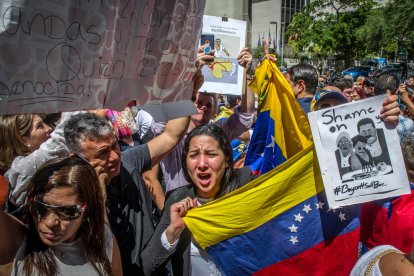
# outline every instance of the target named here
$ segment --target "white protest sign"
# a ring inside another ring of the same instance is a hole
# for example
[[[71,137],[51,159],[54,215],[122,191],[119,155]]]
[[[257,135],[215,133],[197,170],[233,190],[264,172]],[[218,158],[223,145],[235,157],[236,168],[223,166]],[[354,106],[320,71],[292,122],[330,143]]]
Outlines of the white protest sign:
[[[214,61],[209,65],[204,65],[202,70],[204,78],[204,83],[200,90],[215,93],[239,95],[242,93],[244,68],[238,65],[237,57],[243,47],[245,47],[246,35],[246,22],[229,18],[224,22],[221,17],[209,16],[205,15],[203,18],[203,26],[201,43],[205,43],[205,40],[209,40],[211,48],[214,50]]]
[[[384,123],[379,115],[385,97],[380,96],[364,100],[314,112],[308,113],[322,176],[329,205],[332,208],[406,194],[410,193],[410,189],[397,132],[394,126]]]
[[[138,105],[156,105],[166,103],[176,103],[191,98],[192,88],[191,80],[195,70],[196,51],[200,37],[205,0],[133,0],[127,1],[105,0],[89,0],[67,1],[43,0],[30,1],[14,0],[3,0],[0,4],[1,21],[0,28],[0,114],[40,112],[48,113],[53,112],[101,108],[108,108],[122,110],[130,100],[136,99]]]

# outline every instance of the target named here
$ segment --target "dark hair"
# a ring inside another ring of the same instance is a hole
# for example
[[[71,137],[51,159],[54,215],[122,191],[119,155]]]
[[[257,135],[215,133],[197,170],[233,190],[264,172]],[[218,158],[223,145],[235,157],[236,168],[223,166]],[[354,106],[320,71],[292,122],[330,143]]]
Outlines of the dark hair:
[[[384,73],[380,75],[376,78],[375,85],[375,94],[377,95],[386,94],[388,89],[392,92],[390,93],[395,93],[397,90],[399,85],[399,81],[397,76],[393,74],[389,73]]]
[[[215,93],[210,93],[206,91],[204,92],[199,91],[199,92],[193,94],[191,100],[193,102],[195,102],[197,98],[197,93],[201,93],[199,94],[203,95],[212,97],[213,101],[215,100]]]
[[[352,141],[354,148],[358,142],[362,142],[366,144],[367,144],[367,138],[364,138],[366,137],[360,135],[356,135],[356,136],[352,138]]]
[[[71,116],[65,124],[64,129],[64,135],[66,143],[70,151],[74,153],[81,153],[81,145],[85,139],[95,140],[107,136],[113,132],[111,127],[108,123],[105,118],[96,115],[91,113],[82,113]]]
[[[303,80],[306,86],[307,93],[308,92],[312,94],[315,94],[317,86],[318,86],[318,75],[317,71],[313,66],[306,64],[299,64],[294,66],[293,66],[288,69],[287,72],[289,75],[292,82],[296,84],[299,80]]]
[[[237,95],[227,95],[226,98],[227,96],[227,101],[229,105],[230,108],[234,108],[237,104],[237,100],[241,100],[241,97]]]
[[[374,79],[371,77],[366,77],[363,81],[363,85],[365,86],[374,87],[375,83]]]
[[[349,88],[351,88],[353,87],[353,83],[352,80],[344,78],[335,78],[332,83],[332,86],[338,87],[341,91],[342,93],[345,89]]]
[[[412,134],[408,136],[402,141],[401,147],[403,155],[404,160],[406,165],[406,168],[409,170],[414,170],[414,135]]]
[[[94,169],[89,163],[77,156],[73,157],[59,158],[50,160],[43,164],[34,175],[28,186],[28,199],[33,198],[37,195],[46,193],[54,188],[67,187],[72,187],[81,201],[87,204],[87,208],[84,212],[83,221],[78,231],[80,234],[81,244],[85,259],[95,268],[100,275],[112,275],[111,265],[106,253],[106,246],[104,232],[104,208],[103,199],[101,195],[98,178]],[[30,203],[25,208],[25,219],[28,225],[28,231],[24,256],[24,270],[27,275],[31,275],[35,268],[39,273],[39,275],[57,275],[58,270],[54,256],[53,250],[42,242],[36,229],[33,217],[30,213]]]
[[[360,131],[360,127],[363,125],[370,124],[375,128],[375,124],[373,120],[369,118],[365,118],[361,119],[359,122],[358,120],[357,126],[358,132]]]
[[[229,187],[229,183],[233,180],[234,175],[233,164],[233,151],[231,146],[223,129],[216,125],[212,124],[205,125],[201,125],[194,128],[188,135],[185,140],[184,147],[181,160],[183,169],[184,177],[188,182],[194,184],[188,172],[186,161],[187,156],[189,151],[189,146],[191,141],[194,137],[199,136],[205,135],[211,137],[218,142],[220,148],[223,152],[227,162],[227,166],[225,170],[223,178],[221,182],[219,191],[216,196],[217,198],[231,191],[236,189],[236,186]]]

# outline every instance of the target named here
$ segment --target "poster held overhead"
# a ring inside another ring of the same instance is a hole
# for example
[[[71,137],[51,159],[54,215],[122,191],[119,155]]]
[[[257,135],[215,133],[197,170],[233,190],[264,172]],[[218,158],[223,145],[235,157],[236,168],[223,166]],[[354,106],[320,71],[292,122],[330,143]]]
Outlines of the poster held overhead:
[[[212,93],[216,93],[237,95],[241,95],[243,84],[243,73],[244,69],[238,65],[237,57],[241,49],[245,47],[246,35],[246,22],[229,18],[224,22],[221,17],[203,15],[203,27],[200,45],[204,45],[205,41],[208,40],[213,51],[214,49],[214,60],[209,64],[203,66],[202,70],[205,82],[199,91],[206,91]]]
[[[138,105],[155,105],[159,107],[162,103],[179,102],[188,105],[192,92],[192,78],[196,70],[195,64],[197,44],[200,38],[205,1],[149,0],[117,1],[113,0],[101,1],[52,1],[48,0],[32,1],[6,0],[0,6],[1,24],[0,29],[0,114],[43,112],[47,113],[88,109],[105,108],[123,110],[129,101],[136,99]]]
[[[382,121],[379,115],[384,99],[383,95],[372,98],[313,112],[308,114],[319,162],[329,206],[333,208],[407,194],[411,192],[401,151],[398,134],[394,127]]]

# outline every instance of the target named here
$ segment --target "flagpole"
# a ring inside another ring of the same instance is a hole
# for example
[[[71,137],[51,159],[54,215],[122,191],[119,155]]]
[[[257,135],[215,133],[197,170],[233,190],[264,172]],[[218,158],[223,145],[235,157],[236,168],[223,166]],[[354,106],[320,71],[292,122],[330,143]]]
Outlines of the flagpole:
[[[279,53],[278,36],[277,38],[278,30],[278,25],[277,21],[270,21],[270,24],[274,24],[275,25],[276,33],[275,37],[276,41],[276,45],[274,45],[274,47],[275,53]]]

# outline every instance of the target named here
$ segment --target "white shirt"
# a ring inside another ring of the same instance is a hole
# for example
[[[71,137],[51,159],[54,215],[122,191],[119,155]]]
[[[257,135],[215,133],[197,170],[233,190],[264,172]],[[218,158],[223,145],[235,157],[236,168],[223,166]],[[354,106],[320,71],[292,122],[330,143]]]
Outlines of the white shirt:
[[[372,157],[377,157],[381,155],[382,153],[382,151],[378,138],[377,139],[374,143],[366,145],[366,150],[367,148],[370,152]]]
[[[351,155],[349,151],[348,154],[345,156],[342,155],[341,151],[339,151],[341,159],[341,168],[345,168],[350,166],[349,162],[349,158]]]
[[[190,259],[191,271],[191,275],[198,276],[221,276],[221,273],[205,251],[197,245],[196,241],[191,237]],[[172,244],[169,243],[166,236],[166,231],[163,231],[161,238],[161,242],[165,249],[172,253],[175,249],[178,243],[179,238]],[[201,202],[198,199],[198,205],[203,205],[201,204],[208,202],[206,201]]]

